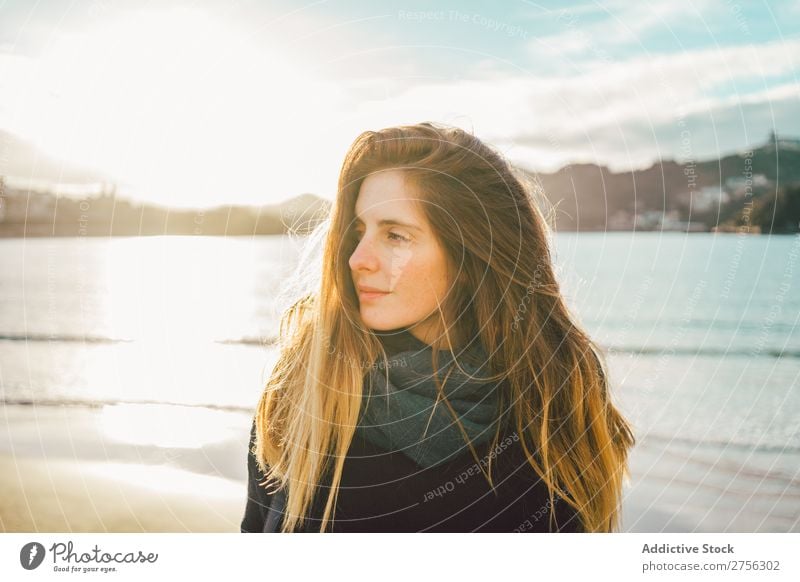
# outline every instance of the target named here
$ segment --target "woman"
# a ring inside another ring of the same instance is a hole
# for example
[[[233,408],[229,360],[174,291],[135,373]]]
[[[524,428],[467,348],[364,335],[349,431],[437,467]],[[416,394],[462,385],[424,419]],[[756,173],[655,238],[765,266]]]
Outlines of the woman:
[[[628,448],[635,442],[627,423],[612,404],[599,350],[567,311],[554,274],[544,219],[533,199],[533,189],[492,149],[461,129],[425,123],[362,133],[348,151],[339,177],[338,193],[325,228],[320,285],[291,305],[281,321],[279,358],[256,410],[249,452],[249,496],[241,531],[614,531],[617,527]]]

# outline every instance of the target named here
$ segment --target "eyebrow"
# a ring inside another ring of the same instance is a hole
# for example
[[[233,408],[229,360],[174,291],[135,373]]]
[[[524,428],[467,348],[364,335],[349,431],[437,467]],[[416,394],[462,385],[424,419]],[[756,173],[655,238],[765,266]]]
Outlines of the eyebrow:
[[[423,232],[421,228],[413,224],[403,222],[392,218],[382,219],[383,220],[378,221],[378,225],[382,227],[385,226],[399,226],[408,228]],[[356,223],[363,224],[363,222],[360,218],[356,217],[355,220]]]

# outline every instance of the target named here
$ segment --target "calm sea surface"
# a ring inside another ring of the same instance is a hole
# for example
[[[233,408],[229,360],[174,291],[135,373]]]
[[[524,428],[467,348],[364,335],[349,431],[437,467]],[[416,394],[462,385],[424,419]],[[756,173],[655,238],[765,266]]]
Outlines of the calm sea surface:
[[[634,491],[647,510],[657,506],[674,515],[707,507],[708,515],[724,515],[724,526],[739,522],[741,530],[796,531],[800,510],[800,237],[657,233],[557,234],[554,248],[563,289],[576,315],[608,352],[614,398],[634,425],[640,445],[632,471],[649,475]],[[143,237],[139,238],[0,239],[0,395],[6,404],[170,403],[249,411],[254,407],[276,354],[258,342],[276,336],[279,311],[275,298],[282,281],[297,267],[299,243],[287,236],[244,238]],[[695,475],[671,507],[669,498],[645,502],[665,489],[658,479],[669,480],[669,490],[676,491],[682,474]],[[751,517],[735,509],[737,491],[748,479],[754,481],[743,489]],[[705,468],[717,483],[699,477]],[[726,509],[716,505],[721,499],[734,504]],[[767,505],[753,511],[754,499]],[[756,517],[771,514],[769,523]]]

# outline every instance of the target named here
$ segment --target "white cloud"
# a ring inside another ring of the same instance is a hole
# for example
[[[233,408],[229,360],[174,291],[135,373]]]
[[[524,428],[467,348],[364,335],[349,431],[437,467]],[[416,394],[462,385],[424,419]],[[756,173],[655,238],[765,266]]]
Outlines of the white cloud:
[[[309,75],[302,65],[292,65],[280,51],[267,52],[238,41],[237,31],[221,29],[201,15],[181,13],[177,19],[149,31],[146,44],[141,46],[143,23],[132,19],[120,29],[106,29],[98,38],[65,41],[61,51],[41,60],[0,54],[0,126],[74,157],[76,161],[97,167],[140,189],[135,193],[173,204],[219,201],[269,202],[307,191],[332,196],[342,158],[349,143],[363,130],[427,120],[442,121],[463,127],[501,148],[514,162],[549,170],[575,160],[594,161],[618,167],[643,165],[660,155],[673,156],[677,124],[706,121],[706,131],[715,132],[697,151],[734,147],[766,123],[785,124],[792,105],[797,106],[797,86],[787,81],[800,67],[800,40],[745,46],[704,49],[664,55],[646,55],[621,61],[584,57],[579,71],[526,72],[520,67],[501,70],[484,60],[457,79],[429,80],[420,74],[405,77],[389,66],[377,71],[385,75],[370,75],[372,68],[360,70],[362,78]],[[732,112],[740,108],[759,122],[745,132]],[[627,23],[640,31],[655,25],[652,15]],[[361,60],[355,50],[340,65],[353,68]],[[774,121],[754,112],[759,108],[778,117]],[[423,65],[413,60],[414,72],[424,72]],[[671,10],[657,17],[674,18]],[[176,42],[181,50],[168,49]]]
[[[438,118],[474,130],[477,134],[501,146],[520,161],[533,160],[543,169],[557,167],[575,159],[592,160],[618,167],[642,165],[662,154],[671,155],[672,143],[658,144],[658,134],[669,133],[689,117],[706,116],[711,128],[714,112],[746,104],[760,103],[766,107],[773,101],[785,101],[797,96],[797,86],[789,82],[769,89],[773,79],[794,74],[800,64],[800,40],[761,45],[707,49],[677,54],[635,58],[627,61],[589,67],[585,73],[573,77],[514,74],[483,80],[470,80],[414,86],[398,96],[358,104],[356,118],[377,126]],[[721,89],[740,86],[740,92],[726,93]],[[730,134],[730,128],[716,130]],[[753,91],[753,84],[763,87]]]
[[[49,51],[37,58],[3,56],[0,66],[3,99],[0,126],[28,139],[50,155],[109,173],[138,196],[177,205],[207,203],[222,196],[266,203],[298,193],[294,189],[323,184],[316,177],[318,165],[309,163],[330,142],[325,127],[341,107],[338,86],[314,77],[277,50],[263,52],[263,44],[203,12],[181,7],[172,10],[142,11],[111,20],[103,26],[58,37]]]
[[[695,0],[688,4],[681,2],[613,2],[598,6],[604,15],[602,19],[596,19],[599,10],[591,10],[592,18],[588,23],[583,10],[570,8],[559,11],[556,22],[561,32],[534,39],[527,46],[528,52],[535,57],[552,57],[578,58],[587,54],[602,55],[611,47],[631,44],[640,46],[642,40],[648,32],[661,28],[670,31],[672,26],[679,24],[684,30],[689,23],[698,27],[698,19],[712,7],[718,3],[713,0]]]

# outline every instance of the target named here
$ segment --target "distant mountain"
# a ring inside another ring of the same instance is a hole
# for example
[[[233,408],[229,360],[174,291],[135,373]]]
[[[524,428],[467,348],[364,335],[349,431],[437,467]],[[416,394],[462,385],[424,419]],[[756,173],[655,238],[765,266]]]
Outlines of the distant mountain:
[[[305,233],[327,214],[329,202],[311,195],[304,195],[277,205],[257,207],[229,205],[203,209],[175,209],[133,201],[115,196],[113,189],[98,196],[87,196],[83,198],[58,197],[48,191],[18,190],[4,185],[0,176],[0,237],[67,236],[218,235],[224,236],[281,234],[286,232]]]
[[[255,235],[291,232],[305,233],[326,213],[330,203],[312,194],[304,194],[276,205],[258,207],[229,205],[197,210],[173,209],[154,204],[143,203],[117,196],[112,180],[102,174],[81,168],[47,155],[33,144],[9,132],[0,130],[0,236],[122,236],[174,234],[179,235]],[[72,196],[56,196],[59,185],[69,184]],[[85,186],[86,195],[81,198],[76,194]],[[99,196],[94,192],[103,186],[107,190]]]
[[[663,161],[643,170],[613,172],[606,167],[589,164],[573,164],[553,173],[529,174],[540,183],[545,197],[555,210],[555,227],[561,231],[649,230],[766,232],[797,232],[800,227],[800,140],[778,139],[773,135],[765,144],[751,151],[700,162]],[[47,189],[16,190],[0,176],[0,236],[225,235],[254,235],[307,232],[329,213],[330,202],[308,193],[277,204],[257,207],[228,205],[196,210],[181,210],[141,203],[116,196],[113,188],[99,196],[57,197]],[[34,160],[37,168],[53,171],[62,166],[40,165],[35,149],[28,149],[26,154],[17,154],[17,160]],[[88,178],[88,174],[66,174],[59,170],[56,175],[60,181]]]
[[[43,152],[35,145],[9,132],[0,130],[0,176],[6,176],[20,180],[51,184],[66,183],[92,183],[107,182],[111,179],[101,174],[55,158]]]
[[[554,173],[530,173],[541,184],[544,195],[554,208],[556,228],[563,231],[652,229],[709,230],[731,226],[741,212],[761,199],[777,199],[781,193],[800,182],[800,140],[778,140],[773,134],[766,144],[751,151],[727,156],[722,159],[680,163],[670,160],[659,162],[646,169],[615,173],[605,167],[592,164],[576,164],[567,166]],[[777,216],[778,224],[798,222],[791,217]],[[792,228],[780,226],[781,231]]]
[[[327,200],[321,198],[311,193],[305,193],[277,205],[277,210],[282,217],[287,230],[294,232],[307,232],[313,228],[319,221],[328,215],[331,203]]]

